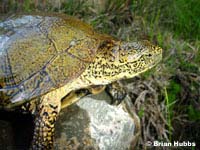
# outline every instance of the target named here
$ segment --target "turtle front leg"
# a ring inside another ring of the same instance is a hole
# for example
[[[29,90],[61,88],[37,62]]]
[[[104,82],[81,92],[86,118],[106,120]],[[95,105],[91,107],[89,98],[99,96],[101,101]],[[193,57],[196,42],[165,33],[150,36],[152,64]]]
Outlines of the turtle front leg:
[[[70,105],[82,98],[90,94],[98,94],[105,90],[106,88],[106,92],[111,96],[112,100],[111,104],[117,105],[121,103],[124,99],[126,96],[126,92],[125,90],[119,82],[114,82],[107,86],[103,85],[97,85],[89,87],[89,88],[77,90],[71,92],[67,95],[61,100],[62,102],[62,109],[69,106]]]
[[[106,91],[109,95],[110,95],[112,100],[111,103],[111,104],[116,105],[120,104],[124,99],[125,98],[127,94],[125,90],[121,84],[119,84],[121,83],[117,81],[112,83],[108,85],[107,84]]]
[[[102,92],[105,88],[105,86],[103,85],[98,85],[96,86],[92,86],[86,89],[82,89],[73,91],[71,92],[66,96],[62,99],[62,109],[68,106],[82,98],[90,94],[94,94],[94,95]]]
[[[54,133],[54,126],[59,113],[60,112],[61,104],[60,100],[56,98],[53,94],[48,94],[46,95],[41,97],[39,103],[40,104],[37,104],[36,110],[34,114],[35,115],[34,126],[35,124],[33,139],[31,147],[32,150],[49,150],[53,149]]]

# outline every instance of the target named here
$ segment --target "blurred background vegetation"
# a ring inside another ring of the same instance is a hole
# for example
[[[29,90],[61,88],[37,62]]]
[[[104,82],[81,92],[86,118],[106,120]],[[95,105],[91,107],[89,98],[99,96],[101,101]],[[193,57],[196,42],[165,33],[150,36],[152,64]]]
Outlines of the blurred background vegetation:
[[[110,0],[0,0],[0,19],[4,19],[5,17],[17,12],[33,12],[37,11],[48,12],[56,12],[65,13],[76,17],[90,24],[100,32],[109,34],[120,39],[129,41],[136,40],[147,39],[163,48],[163,61],[154,69],[144,74],[129,81],[123,81],[123,82],[133,101],[135,109],[141,120],[142,132],[136,149],[164,149],[166,148],[149,147],[145,146],[145,142],[154,140],[165,141],[185,141],[196,142],[197,147],[184,147],[184,149],[200,149],[199,141],[200,137],[200,50],[200,0]]]

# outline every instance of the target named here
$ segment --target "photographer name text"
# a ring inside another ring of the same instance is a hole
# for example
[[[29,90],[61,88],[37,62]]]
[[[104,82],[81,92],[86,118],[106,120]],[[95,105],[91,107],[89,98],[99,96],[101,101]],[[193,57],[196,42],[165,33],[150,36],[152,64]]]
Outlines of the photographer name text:
[[[166,146],[170,146],[168,147],[173,146],[180,147],[180,146],[184,147],[189,146],[187,147],[193,146],[191,147],[196,146],[196,143],[195,142],[185,141],[181,142],[177,141],[169,142],[155,141],[153,141],[152,146],[163,146],[161,147]]]

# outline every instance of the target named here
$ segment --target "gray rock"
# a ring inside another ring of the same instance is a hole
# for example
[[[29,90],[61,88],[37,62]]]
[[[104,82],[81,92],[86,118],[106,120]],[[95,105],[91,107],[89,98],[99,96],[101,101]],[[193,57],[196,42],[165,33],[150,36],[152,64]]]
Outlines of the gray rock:
[[[139,134],[139,121],[136,115],[134,114],[131,103],[128,98],[123,103],[118,106],[111,106],[109,101],[109,97],[104,93],[98,95],[90,97],[86,97],[82,99],[76,103],[67,108],[62,110],[56,124],[55,135],[55,149],[58,150],[127,150],[133,148]],[[0,114],[0,149],[2,148],[6,150],[24,150],[28,149],[31,141],[33,128],[32,119],[30,115],[24,115],[17,113],[13,114],[2,112]]]
[[[132,149],[137,139],[139,132],[139,121],[137,117],[134,113],[130,102],[128,98],[123,103],[118,106],[112,106],[105,100],[109,100],[109,97],[104,93],[96,96],[86,97],[82,99],[75,104],[63,110],[60,115],[56,126],[56,149],[61,150],[59,149],[65,150],[80,149],[80,150],[84,149],[97,150],[125,150]]]

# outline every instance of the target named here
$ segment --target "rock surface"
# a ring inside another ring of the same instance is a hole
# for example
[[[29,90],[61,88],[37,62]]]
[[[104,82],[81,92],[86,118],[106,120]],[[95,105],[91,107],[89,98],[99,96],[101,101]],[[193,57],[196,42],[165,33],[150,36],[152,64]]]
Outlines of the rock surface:
[[[124,102],[118,106],[111,106],[109,103],[108,105],[109,97],[104,93],[98,95],[90,97],[86,97],[74,104],[69,107],[62,110],[56,124],[55,135],[55,149],[58,150],[121,150],[125,150],[132,149],[137,139],[139,128],[139,122],[137,117],[132,110],[131,105],[127,98]],[[31,123],[26,123],[32,119],[22,119],[25,115],[18,116],[14,116],[18,118],[8,120],[2,119],[2,113],[0,113],[0,134],[4,135],[0,137],[0,146],[9,149],[27,149],[29,144],[30,144],[32,132],[33,127]],[[17,127],[17,133],[15,128],[15,127]]]

